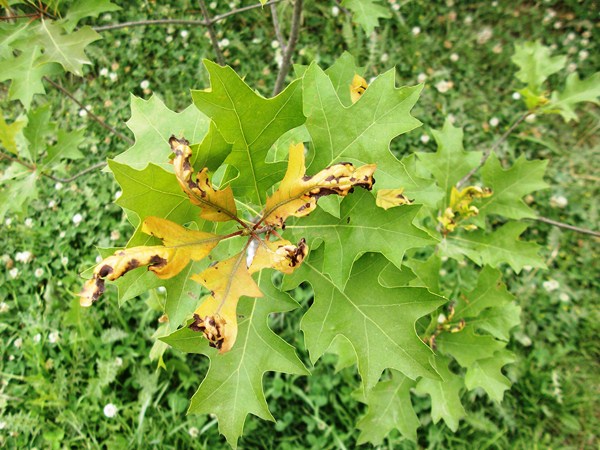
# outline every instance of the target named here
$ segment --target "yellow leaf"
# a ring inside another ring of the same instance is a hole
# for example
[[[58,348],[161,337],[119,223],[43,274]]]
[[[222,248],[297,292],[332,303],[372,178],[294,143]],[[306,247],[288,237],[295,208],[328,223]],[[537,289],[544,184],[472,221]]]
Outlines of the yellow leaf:
[[[208,168],[204,168],[196,174],[196,179],[194,182],[194,170],[190,162],[192,152],[188,141],[184,139],[178,139],[171,135],[169,142],[175,155],[173,163],[177,179],[182,189],[188,196],[193,204],[202,208],[200,217],[206,220],[219,222],[237,219],[237,210],[232,190],[229,186],[222,190],[215,190],[208,179]]]
[[[79,295],[81,306],[89,306],[98,299],[104,291],[105,280],[113,281],[122,276],[129,271],[142,266],[146,266],[160,278],[165,279],[173,277],[186,267],[190,260],[198,261],[207,256],[223,237],[209,233],[187,229],[173,222],[156,217],[147,217],[142,226],[142,231],[163,240],[163,246],[145,246],[135,247],[119,251],[102,261],[95,269],[92,278],[85,283],[83,289]]]
[[[306,169],[305,165],[304,146],[300,144],[290,146],[288,167],[285,175],[278,189],[267,200],[262,221],[268,225],[281,228],[287,218],[291,216],[300,217],[306,216],[316,208],[317,200],[322,196],[334,194],[345,197],[356,186],[371,190],[374,183],[373,174],[376,168],[376,164],[366,165],[356,168],[351,163],[340,163],[332,165],[312,176],[305,176]]]
[[[361,97],[366,90],[368,85],[365,79],[356,73],[353,78],[352,82],[350,86],[350,91],[351,99],[352,103],[356,103]]]
[[[192,279],[207,288],[211,293],[196,310],[194,314],[194,322],[189,326],[193,330],[203,332],[209,341],[211,346],[219,349],[220,353],[225,353],[231,349],[237,336],[237,317],[236,312],[238,300],[242,296],[257,298],[263,296],[258,286],[252,278],[246,265],[246,254],[245,250],[227,260],[221,261],[198,274],[192,276]]]
[[[386,210],[393,207],[408,204],[412,204],[414,201],[409,199],[403,194],[404,188],[397,189],[382,189],[377,192],[376,205]]]
[[[301,239],[297,246],[284,239],[272,242],[268,241],[261,241],[258,247],[255,255],[249,268],[249,273],[254,273],[265,268],[271,268],[279,271],[285,274],[290,274],[299,267],[308,253],[308,247],[304,239]]]

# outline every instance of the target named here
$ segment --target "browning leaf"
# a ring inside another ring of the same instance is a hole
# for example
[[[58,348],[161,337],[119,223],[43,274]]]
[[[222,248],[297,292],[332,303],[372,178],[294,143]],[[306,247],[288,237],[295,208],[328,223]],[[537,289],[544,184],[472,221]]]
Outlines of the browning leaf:
[[[202,208],[200,216],[204,219],[211,221],[219,222],[233,220],[237,217],[237,210],[232,190],[230,186],[222,190],[216,191],[212,186],[208,178],[208,168],[204,168],[196,174],[196,181],[193,180],[194,170],[190,162],[192,151],[187,140],[183,138],[178,140],[175,136],[171,136],[169,142],[174,153],[173,163],[177,179],[182,189],[188,196],[193,204]]]
[[[352,82],[350,86],[350,92],[352,103],[356,103],[361,97],[366,90],[368,85],[365,79],[356,73],[353,78]]]
[[[306,170],[303,143],[290,146],[289,162],[286,173],[278,189],[267,200],[262,220],[268,225],[282,228],[286,219],[291,216],[300,217],[306,216],[315,209],[319,198],[326,195],[336,194],[342,197],[353,191],[355,185],[371,191],[374,181],[373,174],[376,168],[375,164],[366,165],[356,168],[350,163],[338,163],[330,166],[311,177],[304,174]]]
[[[266,268],[271,268],[279,271],[285,274],[290,274],[301,265],[308,252],[308,248],[305,239],[301,239],[297,246],[286,240],[273,241],[275,242],[262,241],[259,245],[249,270],[251,274]]]
[[[376,201],[376,205],[386,210],[396,206],[412,204],[414,201],[409,199],[403,194],[404,188],[397,189],[380,189],[377,193]]]
[[[163,240],[163,246],[146,246],[134,247],[116,252],[115,254],[103,260],[96,268],[91,279],[86,282],[79,296],[81,306],[87,307],[97,300],[104,291],[105,280],[113,281],[122,276],[129,271],[142,266],[146,266],[160,278],[164,279],[173,277],[183,270],[190,260],[198,261],[207,256],[223,237],[209,233],[187,229],[173,222],[156,217],[147,217],[142,226],[142,231]]]
[[[264,296],[253,279],[246,265],[246,250],[226,260],[221,261],[198,274],[192,276],[193,280],[201,284],[211,292],[197,309],[194,314],[195,321],[189,326],[193,330],[203,332],[212,347],[219,349],[221,354],[230,350],[235,342],[237,334],[237,317],[236,312],[238,300],[242,296],[257,298]]]

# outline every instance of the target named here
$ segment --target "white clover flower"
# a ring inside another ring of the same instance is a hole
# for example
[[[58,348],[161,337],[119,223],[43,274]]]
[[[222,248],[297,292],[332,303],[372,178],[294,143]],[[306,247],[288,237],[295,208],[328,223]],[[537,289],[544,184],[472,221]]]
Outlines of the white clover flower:
[[[465,17],[464,22],[465,25],[471,25],[473,21],[473,20],[472,16],[469,15]]]
[[[446,322],[447,318],[445,315],[446,314],[440,313],[442,314],[439,314],[437,321],[440,324]]]
[[[570,73],[572,73],[576,71],[577,69],[577,64],[575,63],[569,63],[567,66],[567,71]]]
[[[99,71],[99,75],[103,77],[107,77],[109,73],[109,72],[108,68],[103,68]]]
[[[453,126],[456,121],[456,116],[455,118],[454,114],[448,114],[447,117],[448,120]],[[444,260],[442,256],[442,261],[446,261],[448,259]],[[446,256],[445,258],[447,258]]]
[[[81,214],[80,213],[76,213],[72,218],[72,222],[77,226],[82,222],[83,218]]]
[[[115,365],[119,367],[121,367],[123,365],[123,361],[121,357],[116,357],[114,361]]]
[[[66,232],[64,230],[59,233],[59,238],[61,238],[61,239],[65,237],[66,236]]]
[[[30,263],[33,258],[33,256],[31,252],[27,251],[22,251],[24,252],[17,252],[15,256],[16,261],[21,262],[25,264]]]
[[[340,11],[339,7],[335,6],[333,6],[331,10],[333,17],[337,17],[339,15]]]
[[[148,89],[150,85],[150,82],[147,80],[143,80],[140,84],[140,88],[144,90]]]
[[[447,275],[447,271],[445,269],[441,269],[440,271],[439,269],[439,274],[442,278],[443,277]]]
[[[21,348],[23,344],[23,340],[22,338],[18,338],[14,341],[13,345],[17,348]]]
[[[10,226],[12,223],[12,219],[10,218],[6,218],[5,223],[6,226]]]
[[[557,280],[551,279],[550,280],[544,281],[542,284],[543,288],[548,292],[552,292],[560,288],[560,284]]]
[[[478,44],[482,45],[489,41],[492,38],[493,34],[493,30],[489,27],[483,27],[485,28],[481,29],[477,35],[476,39]]]
[[[44,270],[41,268],[39,268],[35,270],[34,275],[36,278],[40,278],[44,273]]]
[[[581,50],[578,55],[579,60],[582,61],[583,61],[589,57],[589,52],[586,50]]]
[[[61,260],[61,264],[66,266],[67,265],[69,261],[68,257],[62,257]]]
[[[442,80],[435,84],[435,88],[441,93],[446,93],[453,85],[453,83],[445,80]]]
[[[112,241],[116,241],[120,239],[120,232],[117,230],[113,230],[110,235],[110,240]]]
[[[187,39],[189,35],[189,31],[187,30],[183,30],[180,32],[180,36],[184,39]]]
[[[167,43],[171,43],[173,41],[173,37],[170,35],[169,35],[165,38],[165,42]]]
[[[566,303],[570,301],[570,298],[568,294],[563,292],[559,295],[559,300],[562,302]]]
[[[112,15],[109,13],[107,13],[103,15],[102,18],[104,21],[108,21],[112,20]]]
[[[33,226],[33,219],[31,218],[26,218],[24,222],[24,225],[29,228],[32,228]]]
[[[14,268],[9,271],[9,275],[12,279],[16,279],[17,278],[19,274],[19,270],[16,268]]]
[[[81,117],[86,117],[88,115],[88,111],[85,109],[83,108],[79,110],[78,115]]]
[[[251,42],[254,44],[258,44],[262,42],[262,39],[258,37],[254,37],[256,38],[253,38]]]
[[[218,2],[214,1],[210,3],[209,6],[211,9],[215,9],[217,7],[217,3]]]
[[[230,44],[230,40],[226,38],[223,38],[219,43],[220,46],[223,47],[228,47]]]
[[[59,182],[57,182],[54,187],[57,191],[61,190],[63,188],[63,184]]]
[[[40,333],[36,334],[33,338],[33,340],[35,343],[39,343],[40,342],[42,337]]]
[[[389,60],[389,56],[388,53],[383,53],[380,57],[380,61],[383,63],[385,63]]]
[[[0,313],[4,313],[8,312],[10,308],[8,304],[5,302],[0,302]]]
[[[395,3],[392,5],[392,9],[395,11],[399,11],[401,7],[401,5],[397,3]]]
[[[114,72],[110,72],[109,74],[109,78],[111,82],[115,82],[118,78],[118,75]]]
[[[423,83],[427,80],[427,76],[426,74],[421,72],[421,73],[418,74],[417,78],[417,82],[419,83]]]
[[[53,331],[55,332],[51,332],[48,337],[48,341],[52,344],[54,344],[58,342],[60,338],[59,332],[57,331]]]
[[[560,21],[556,21],[558,22],[555,22],[553,26],[555,30],[556,29],[561,29],[563,25],[564,24]]]
[[[48,202],[48,208],[52,208],[51,209],[55,207],[56,205],[56,201],[54,200],[52,200]]]
[[[199,431],[197,427],[190,427],[188,431],[188,434],[193,438],[195,438],[199,436]]]
[[[494,128],[498,126],[500,121],[499,120],[497,117],[492,117],[489,121],[489,125]]]
[[[536,118],[536,115],[534,114],[529,114],[525,119],[525,120],[527,123],[531,123],[535,122]]]
[[[587,39],[591,38],[592,34],[589,30],[587,30],[583,32],[582,35],[583,38]]]
[[[115,200],[119,199],[122,195],[122,191],[118,190],[120,191],[115,192],[114,197]]]
[[[515,100],[520,100],[521,98],[521,94],[519,92],[515,92],[512,94],[512,98]]]
[[[554,208],[565,208],[568,204],[568,199],[561,195],[557,195],[559,196],[552,196],[550,199],[550,205]]]
[[[533,271],[533,267],[529,265],[525,265],[524,267],[523,265],[523,270],[527,272],[531,272],[532,269]]]
[[[576,36],[577,35],[573,32],[572,32],[568,33],[568,34],[566,38],[567,41],[571,41],[575,40]]]
[[[113,404],[112,403],[108,403],[108,404],[104,406],[103,412],[106,417],[111,418],[115,417],[116,416],[118,411],[117,407]]]
[[[580,44],[583,46],[588,46],[589,42],[589,40],[587,39],[581,39]]]
[[[457,62],[459,59],[459,55],[455,53],[452,53],[450,56],[450,60],[453,62]]]
[[[5,421],[1,421],[0,424],[0,430],[1,430],[5,429],[7,425]]]
[[[272,46],[270,47],[274,49],[279,48],[279,42],[277,40],[273,40],[270,45]]]
[[[416,26],[411,29],[411,33],[415,36],[418,36],[421,32],[421,28],[417,26]]]
[[[420,141],[424,144],[427,144],[430,140],[430,136],[426,134],[422,134],[420,137]]]
[[[492,52],[495,54],[499,54],[502,53],[503,50],[503,46],[502,45],[498,43],[492,48]]]

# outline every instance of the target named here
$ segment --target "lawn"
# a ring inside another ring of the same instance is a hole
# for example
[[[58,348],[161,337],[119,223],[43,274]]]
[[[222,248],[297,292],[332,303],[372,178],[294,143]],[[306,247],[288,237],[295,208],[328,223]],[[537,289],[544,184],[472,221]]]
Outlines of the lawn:
[[[216,419],[208,415],[186,415],[187,406],[208,368],[208,358],[168,349],[162,358],[155,336],[165,299],[164,289],[157,288],[118,305],[116,289],[108,288],[103,300],[87,310],[79,306],[80,274],[96,264],[99,248],[125,247],[133,229],[116,201],[122,191],[109,171],[98,169],[67,183],[40,176],[37,197],[21,210],[8,210],[0,228],[0,334],[0,447],[14,448],[230,448],[219,432]],[[519,68],[511,61],[517,43],[538,40],[567,59],[564,69],[548,78],[550,90],[563,85],[569,72],[577,71],[583,79],[598,71],[599,5],[595,1],[475,2],[379,1],[390,15],[368,35],[337,2],[306,1],[294,61],[296,74],[313,61],[327,68],[347,50],[365,70],[367,81],[394,67],[398,85],[425,84],[413,113],[424,125],[392,141],[392,150],[397,157],[436,149],[431,129],[441,129],[447,117],[464,131],[464,149],[482,151],[491,146],[526,111],[515,74]],[[524,237],[539,243],[548,270],[526,268],[518,274],[503,265],[504,280],[521,308],[521,325],[514,329],[508,347],[517,357],[504,371],[513,384],[501,402],[493,402],[479,388],[462,395],[467,415],[455,432],[431,417],[429,396],[412,396],[421,425],[416,445],[394,430],[379,448],[576,449],[597,448],[600,425],[600,377],[599,238],[534,220]],[[57,177],[65,178],[120,154],[130,147],[133,103],[139,110],[160,100],[172,111],[182,111],[192,104],[190,89],[204,89],[210,85],[202,60],[216,58],[205,26],[185,24],[152,25],[100,30],[102,39],[86,48],[91,64],[84,67],[82,77],[67,75],[55,78],[80,104],[46,82],[46,95],[35,96],[32,107],[47,112],[54,133],[83,129],[79,149],[83,157],[57,167]],[[275,423],[249,416],[238,448],[319,449],[355,448],[359,432],[354,426],[367,409],[356,392],[361,380],[353,367],[342,368],[334,355],[327,355],[312,367],[298,323],[313,299],[305,284],[294,292],[300,309],[270,316],[270,328],[296,347],[312,377],[269,373],[264,378],[264,389]],[[596,231],[599,223],[600,109],[590,102],[578,104],[576,121],[565,123],[559,115],[529,115],[495,151],[503,162],[513,162],[520,156],[549,160],[545,178],[550,187],[524,198],[542,217]],[[272,24],[269,6],[234,15],[214,25],[225,62],[261,94],[270,97],[283,53]],[[163,18],[202,19],[197,3],[183,0],[174,2],[114,1],[123,8],[82,22],[97,27],[132,21]],[[25,113],[21,105],[8,99],[8,82],[0,85],[0,111],[11,124]],[[256,3],[234,0],[207,4],[211,15],[223,14],[235,8]],[[285,0],[276,6],[286,35],[291,20],[292,8]],[[462,265],[456,261],[439,275],[450,282],[461,276]],[[81,105],[118,130],[120,137],[99,125]],[[68,10],[69,2],[60,2],[60,10]],[[9,166],[0,161],[0,173]]]

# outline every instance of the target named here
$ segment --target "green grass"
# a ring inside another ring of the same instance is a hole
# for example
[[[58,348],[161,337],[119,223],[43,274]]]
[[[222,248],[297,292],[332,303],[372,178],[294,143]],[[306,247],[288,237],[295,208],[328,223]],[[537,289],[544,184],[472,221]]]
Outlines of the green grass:
[[[124,245],[131,229],[117,206],[111,203],[119,188],[108,174],[97,172],[56,190],[55,183],[41,179],[40,197],[23,216],[11,216],[11,224],[0,227],[3,269],[0,273],[0,301],[8,305],[0,323],[0,423],[0,444],[7,448],[228,448],[218,433],[216,421],[208,416],[184,416],[188,401],[207,368],[207,359],[169,351],[165,357],[167,369],[158,371],[148,357],[160,312],[152,309],[161,293],[128,302],[119,310],[114,290],[90,310],[81,310],[72,295],[80,289],[79,273],[94,263],[96,247]],[[397,2],[401,6],[372,39],[352,25],[343,12],[334,18],[330,3],[309,1],[295,63],[305,64],[315,59],[325,67],[347,49],[367,68],[367,78],[395,66],[399,83],[416,84],[419,72],[427,75],[425,90],[414,112],[425,126],[394,141],[394,150],[400,154],[435,146],[420,139],[431,127],[440,128],[449,113],[465,128],[465,148],[482,149],[491,144],[524,108],[512,95],[518,85],[510,58],[515,40],[539,39],[566,55],[583,76],[598,70],[597,2],[472,2]],[[520,357],[506,372],[515,383],[501,404],[495,404],[475,390],[464,398],[470,413],[455,435],[442,424],[432,425],[426,398],[417,398],[415,408],[423,421],[418,448],[554,448],[594,448],[598,446],[600,386],[598,240],[536,223],[527,234],[543,246],[549,270],[507,274],[508,285],[523,309],[522,324],[510,346]],[[148,97],[139,84],[143,81],[173,109],[181,110],[190,103],[189,89],[206,88],[208,81],[200,60],[213,57],[204,29],[156,26],[106,32],[90,53],[93,63],[83,79],[65,78],[62,83],[109,122],[125,132],[130,94]],[[359,383],[353,368],[335,372],[335,359],[325,357],[313,370],[313,377],[265,376],[265,390],[276,424],[249,417],[240,448],[323,449],[354,448],[358,434],[353,425],[365,409],[352,395]],[[541,215],[584,227],[598,228],[599,108],[588,104],[581,108],[579,124],[564,124],[559,117],[542,117],[521,126],[499,153],[508,162],[521,154],[550,160],[547,178],[552,187],[530,199]],[[225,59],[265,96],[273,85],[277,69],[270,42],[275,40],[268,14],[256,10],[218,25],[219,39],[229,39]],[[50,101],[54,119],[66,130],[85,126],[89,145],[82,149],[87,158],[71,167],[72,173],[124,151],[128,146],[79,113],[77,106],[48,87],[49,95],[36,101]],[[152,17],[183,17],[194,13],[196,3],[181,1],[169,6],[143,1],[95,21],[96,25]],[[273,318],[272,327],[301,351],[301,357],[308,362],[298,325],[309,299],[304,297],[303,309]],[[394,433],[382,448],[416,448]],[[21,112],[3,96],[0,107],[13,120]],[[455,83],[447,93],[440,93],[434,86],[443,79]],[[119,409],[114,419],[105,416],[102,409],[111,402]],[[490,40],[476,43],[484,27],[494,28]],[[566,196],[566,208],[551,207],[551,198]],[[16,253],[31,251],[31,263],[16,262]],[[563,84],[566,72],[551,77],[552,88]],[[543,282],[556,279],[560,287],[548,293]],[[287,24],[291,8],[280,7],[281,20]],[[103,67],[117,75],[117,81],[101,75]],[[488,126],[492,116],[500,120],[498,128]],[[84,217],[77,227],[72,220],[77,213]],[[216,12],[227,11],[227,4],[220,1]],[[14,280],[8,272],[13,267],[20,272]],[[582,61],[578,56],[584,48],[590,55]],[[416,37],[410,30],[417,26],[422,30]],[[25,226],[26,217],[32,218],[33,227]]]

